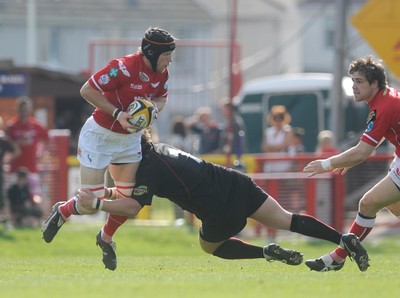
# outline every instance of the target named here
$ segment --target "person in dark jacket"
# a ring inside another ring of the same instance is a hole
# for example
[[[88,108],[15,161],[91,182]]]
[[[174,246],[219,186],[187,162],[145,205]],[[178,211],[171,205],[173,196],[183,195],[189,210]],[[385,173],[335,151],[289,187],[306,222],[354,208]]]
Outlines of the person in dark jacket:
[[[14,224],[18,226],[22,226],[24,218],[29,217],[33,217],[39,219],[42,217],[42,212],[39,206],[33,200],[30,190],[28,180],[28,171],[24,168],[19,168],[17,171],[17,180],[15,184],[11,185],[8,191],[8,198],[10,202],[10,208]]]

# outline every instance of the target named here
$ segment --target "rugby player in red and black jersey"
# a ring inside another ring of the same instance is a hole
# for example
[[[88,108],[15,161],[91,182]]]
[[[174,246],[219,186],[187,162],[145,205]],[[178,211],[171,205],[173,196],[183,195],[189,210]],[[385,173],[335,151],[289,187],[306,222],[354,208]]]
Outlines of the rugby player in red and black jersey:
[[[247,259],[264,258],[269,261],[278,260],[290,265],[298,265],[302,263],[303,258],[301,253],[293,250],[281,248],[278,244],[270,244],[264,247],[255,246],[242,241],[235,237],[245,226],[249,217],[269,227],[295,232],[346,246],[350,253],[358,253],[358,249],[361,245],[354,234],[342,234],[336,230],[311,216],[303,214],[294,214],[282,208],[276,200],[259,187],[255,183],[250,177],[238,171],[221,166],[205,161],[166,144],[155,144],[150,142],[146,133],[142,136],[142,143],[143,157],[137,173],[136,185],[130,199],[107,200],[99,200],[90,190],[82,189],[78,192],[78,203],[87,209],[100,210],[111,213],[134,218],[145,205],[151,205],[153,195],[168,199],[188,211],[196,215],[201,221],[199,236],[200,245],[204,251],[218,257],[226,259]],[[114,189],[107,189],[106,193],[110,193],[113,199]],[[109,268],[107,261],[103,259],[104,264]]]
[[[366,128],[357,145],[339,154],[323,160],[316,160],[309,163],[302,171],[310,173],[310,176],[329,171],[345,174],[348,169],[366,160],[382,142],[384,138],[394,145],[395,149],[393,162],[391,163],[389,173],[373,187],[363,195],[359,203],[358,213],[349,231],[358,236],[361,241],[368,235],[374,226],[377,212],[386,207],[399,217],[400,185],[400,99],[400,92],[388,86],[386,75],[382,60],[372,56],[367,56],[355,60],[350,64],[348,72],[353,81],[354,101],[359,102],[366,102],[370,109],[366,124]],[[339,270],[344,266],[345,259],[348,255],[346,251],[341,248],[337,248],[332,252],[314,260],[309,260],[305,263],[312,270],[320,271]],[[369,266],[368,255],[361,258],[354,257],[361,271],[367,270]]]
[[[80,162],[81,187],[90,189],[98,199],[103,199],[105,195],[104,184],[104,175],[107,168],[108,168],[116,186],[116,192],[119,198],[129,198],[135,183],[135,175],[142,156],[140,142],[142,132],[131,133],[126,129],[136,129],[128,121],[129,115],[126,111],[129,105],[136,99],[143,98],[151,100],[159,112],[163,109],[167,101],[168,91],[167,83],[168,77],[168,67],[172,62],[172,56],[175,49],[175,38],[168,32],[158,27],[150,28],[145,32],[139,52],[127,56],[112,60],[104,67],[91,76],[81,89],[81,94],[83,98],[96,107],[92,115],[86,122],[82,128],[79,136],[77,157]],[[51,242],[61,225],[72,215],[86,214],[84,209],[79,210],[76,204],[77,199],[75,197],[66,202],[57,202],[43,227],[43,237],[46,242]],[[97,236],[97,244],[103,249],[112,249],[112,237],[120,225],[126,221],[127,217],[112,214],[108,218],[106,223],[101,231]]]

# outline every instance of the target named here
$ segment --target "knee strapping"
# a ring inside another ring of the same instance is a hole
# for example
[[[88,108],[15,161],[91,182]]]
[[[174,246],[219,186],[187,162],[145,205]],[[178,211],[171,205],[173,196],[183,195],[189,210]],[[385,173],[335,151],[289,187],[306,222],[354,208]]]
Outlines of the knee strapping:
[[[117,196],[125,198],[129,198],[131,195],[135,185],[135,183],[129,183],[125,182],[115,181],[115,184],[117,192]]]
[[[102,199],[103,199],[105,194],[104,184],[90,185],[89,184],[83,185],[82,183],[81,188],[89,189],[87,190],[91,191],[97,198]]]

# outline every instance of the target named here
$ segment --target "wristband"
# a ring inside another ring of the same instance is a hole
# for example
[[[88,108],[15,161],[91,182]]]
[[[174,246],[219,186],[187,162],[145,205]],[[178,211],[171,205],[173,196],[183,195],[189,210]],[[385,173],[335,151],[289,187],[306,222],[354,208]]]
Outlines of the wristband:
[[[154,102],[153,101],[153,105],[155,109],[155,112],[158,114],[159,111],[156,103]]]
[[[331,170],[332,168],[331,163],[331,159],[324,159],[321,163],[321,167],[326,171]]]
[[[99,198],[96,198],[93,200],[92,207],[97,210],[102,210],[103,205],[104,203],[103,201],[98,199]]]
[[[112,116],[117,119],[118,119],[118,117],[122,111],[123,110],[121,110],[117,108],[113,111]]]

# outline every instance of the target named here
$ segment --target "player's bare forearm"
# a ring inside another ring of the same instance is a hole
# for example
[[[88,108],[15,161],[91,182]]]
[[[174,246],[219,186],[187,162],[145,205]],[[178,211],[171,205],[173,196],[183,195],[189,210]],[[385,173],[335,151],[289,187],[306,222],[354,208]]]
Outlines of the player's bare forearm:
[[[92,88],[88,81],[82,87],[80,91],[82,97],[88,102],[92,105],[111,115],[112,115],[116,108],[99,90]]]
[[[129,218],[134,218],[138,214],[142,207],[135,199],[127,198],[112,200],[107,199],[101,200],[95,197],[95,195],[87,189],[79,189],[77,195],[78,200],[78,204],[88,210],[101,210],[110,213],[123,216],[127,216]]]
[[[347,150],[342,153],[337,155],[330,158],[331,162],[332,168],[349,168],[359,164],[366,160],[372,153],[374,150],[376,148],[364,142],[360,141],[357,145]]]
[[[375,147],[360,141],[357,145],[337,155],[331,157],[324,160],[315,160],[311,162],[304,167],[303,172],[309,173],[309,176],[312,176],[329,171],[340,172],[343,176],[347,171],[348,169],[362,162],[368,158],[373,151]]]
[[[127,216],[129,218],[135,218],[139,212],[142,208],[140,204],[135,200],[130,198],[122,198],[124,199],[110,200],[103,200],[103,204],[101,210],[106,212],[109,213],[123,216]]]
[[[168,100],[167,98],[163,97],[156,97],[158,98],[154,98],[153,101],[156,104],[158,112],[161,112],[164,108]]]

